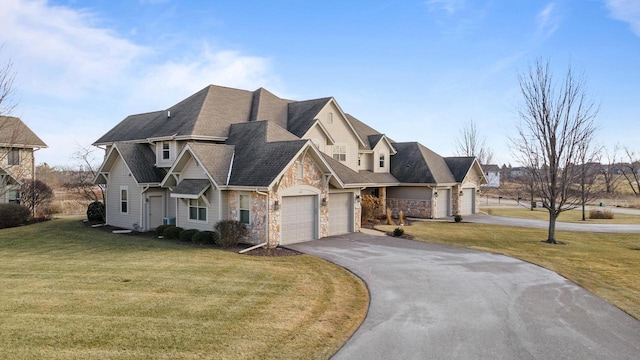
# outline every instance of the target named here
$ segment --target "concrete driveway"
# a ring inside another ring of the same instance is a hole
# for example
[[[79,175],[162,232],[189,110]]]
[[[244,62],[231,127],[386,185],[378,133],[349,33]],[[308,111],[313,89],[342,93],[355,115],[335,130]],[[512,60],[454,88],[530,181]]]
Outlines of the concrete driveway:
[[[325,259],[351,270],[367,283],[371,296],[370,308],[366,319],[354,335],[336,355],[334,359],[610,359],[638,359],[640,355],[640,322],[555,273],[531,264],[504,256],[388,237],[355,233],[287,246],[293,249]]]

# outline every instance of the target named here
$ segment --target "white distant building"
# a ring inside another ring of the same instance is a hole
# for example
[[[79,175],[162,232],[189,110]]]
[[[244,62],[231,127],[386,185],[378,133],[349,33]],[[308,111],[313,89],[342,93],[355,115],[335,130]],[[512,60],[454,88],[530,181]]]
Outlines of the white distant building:
[[[498,188],[500,185],[500,179],[501,171],[499,166],[494,164],[490,164],[486,165],[481,165],[488,183],[480,185],[483,187]]]

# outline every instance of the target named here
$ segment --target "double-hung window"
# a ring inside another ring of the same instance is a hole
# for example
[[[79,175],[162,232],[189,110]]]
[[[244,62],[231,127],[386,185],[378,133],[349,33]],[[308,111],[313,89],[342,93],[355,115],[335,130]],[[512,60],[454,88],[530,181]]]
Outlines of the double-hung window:
[[[9,150],[8,157],[8,165],[20,165],[20,149],[16,148],[12,148]]]
[[[346,161],[346,155],[347,149],[346,145],[334,145],[333,150],[333,157],[334,159],[339,161],[344,162]]]
[[[239,197],[239,215],[240,219],[239,219],[243,224],[248,225],[250,224],[250,210],[251,206],[250,195],[248,194],[240,194]]]
[[[385,166],[385,154],[380,154],[379,157],[379,166],[380,168],[384,168]]]
[[[189,199],[189,219],[199,221],[207,221],[207,207],[205,201],[201,198],[196,199]]]
[[[123,213],[128,213],[128,187],[124,186],[120,188],[120,212]]]
[[[164,141],[162,144],[162,159],[165,160],[169,160],[170,158],[171,153],[170,148],[170,142],[168,141]]]

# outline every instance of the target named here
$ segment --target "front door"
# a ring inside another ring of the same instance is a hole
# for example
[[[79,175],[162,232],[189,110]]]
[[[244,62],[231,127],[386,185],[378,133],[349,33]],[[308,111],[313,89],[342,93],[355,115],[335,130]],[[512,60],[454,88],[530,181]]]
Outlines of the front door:
[[[148,204],[149,204],[149,230],[154,229],[159,226],[163,224],[163,207],[162,196],[150,196]]]

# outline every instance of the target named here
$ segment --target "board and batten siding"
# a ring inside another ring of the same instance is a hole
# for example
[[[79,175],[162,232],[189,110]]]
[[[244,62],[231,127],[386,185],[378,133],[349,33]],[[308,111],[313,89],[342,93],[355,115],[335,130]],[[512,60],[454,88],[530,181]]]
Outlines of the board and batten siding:
[[[336,145],[347,145],[346,161],[342,163],[355,171],[358,171],[358,161],[359,143],[355,134],[348,125],[347,121],[333,102],[330,102],[319,112],[318,117],[331,136],[334,140]],[[327,146],[325,153],[331,156],[333,155],[333,146]],[[332,123],[328,123],[329,113],[332,113]]]
[[[141,212],[142,188],[138,186],[133,176],[129,171],[121,157],[119,155],[115,161],[110,172],[107,188],[106,214],[107,218],[107,224],[127,229],[134,229],[134,222],[143,227]],[[127,213],[121,213],[120,193],[122,186],[126,186],[128,191],[128,209]]]

